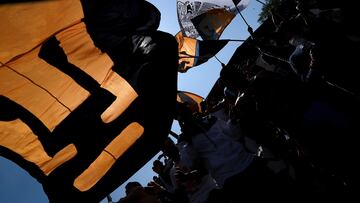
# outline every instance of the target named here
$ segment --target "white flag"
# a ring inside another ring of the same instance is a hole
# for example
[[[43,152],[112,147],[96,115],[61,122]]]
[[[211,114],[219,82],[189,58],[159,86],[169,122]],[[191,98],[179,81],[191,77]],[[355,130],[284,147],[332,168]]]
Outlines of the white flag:
[[[251,0],[177,0],[177,9],[178,19],[180,27],[186,37],[197,38],[199,35],[197,31],[191,21],[191,19],[209,10],[217,8],[224,8],[228,10],[237,14],[237,10],[234,5],[237,4],[238,11],[241,11],[246,8],[249,4]]]

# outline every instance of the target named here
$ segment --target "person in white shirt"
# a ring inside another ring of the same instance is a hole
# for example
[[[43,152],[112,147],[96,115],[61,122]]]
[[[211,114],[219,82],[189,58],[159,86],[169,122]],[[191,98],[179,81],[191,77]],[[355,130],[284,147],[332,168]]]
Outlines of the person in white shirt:
[[[231,124],[222,119],[219,119],[211,114],[202,118],[195,118],[185,109],[180,104],[178,111],[178,117],[182,132],[182,139],[187,140],[195,151],[198,158],[204,160],[206,168],[209,170],[210,174],[216,181],[219,187],[223,189],[229,201],[239,201],[248,195],[254,198],[253,195],[259,192],[276,194],[278,185],[275,181],[275,174],[267,167],[265,162],[254,154],[246,150],[242,143],[231,137],[237,137],[237,135],[232,135],[228,133],[241,133],[236,125]],[[232,126],[235,129],[231,130]]]

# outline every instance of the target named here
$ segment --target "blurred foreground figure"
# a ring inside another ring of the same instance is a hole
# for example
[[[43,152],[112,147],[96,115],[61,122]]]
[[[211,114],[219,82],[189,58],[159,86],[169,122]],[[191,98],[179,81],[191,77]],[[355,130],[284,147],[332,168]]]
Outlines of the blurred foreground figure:
[[[157,69],[163,68],[171,71],[173,67],[177,66],[177,43],[174,37],[167,33],[157,30],[160,23],[160,19],[161,15],[158,9],[148,2],[143,0],[124,0],[120,1],[112,0],[99,1],[87,0],[82,1],[87,29],[97,47],[108,54],[115,64],[114,70],[117,72],[135,87],[135,91],[141,89],[140,85],[146,83],[141,81],[141,84],[134,81],[136,77],[145,72],[151,75],[152,66],[156,66]],[[177,77],[172,71],[172,75],[165,73],[164,81],[167,78],[173,79]]]

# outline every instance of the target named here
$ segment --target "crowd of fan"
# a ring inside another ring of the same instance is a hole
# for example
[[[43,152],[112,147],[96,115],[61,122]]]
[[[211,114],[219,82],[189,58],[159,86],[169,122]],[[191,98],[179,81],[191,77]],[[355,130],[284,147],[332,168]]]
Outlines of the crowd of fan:
[[[276,26],[281,39],[289,44],[281,44],[280,40],[268,41],[275,50],[285,46],[292,47],[285,57],[289,58],[284,60],[267,52],[264,44],[255,43],[259,52],[255,60],[237,64],[232,67],[226,67],[222,70],[219,82],[224,89],[223,99],[215,105],[207,106],[205,101],[201,112],[191,112],[186,103],[178,103],[176,117],[182,130],[177,140],[167,138],[162,147],[163,157],[153,162],[153,171],[157,174],[147,186],[131,183],[127,186],[135,188],[118,202],[204,203],[208,202],[235,203],[249,199],[255,200],[268,199],[276,200],[290,196],[297,197],[302,196],[309,197],[313,194],[331,196],[353,194],[358,185],[355,178],[358,168],[354,162],[357,156],[355,137],[359,132],[357,125],[359,112],[356,80],[350,81],[342,80],[343,70],[349,70],[344,74],[352,79],[351,70],[341,67],[351,65],[353,70],[357,64],[353,64],[353,51],[338,49],[348,45],[359,48],[360,36],[338,31],[326,34],[327,30],[315,26],[320,24],[334,28],[342,22],[338,13],[342,10],[337,8],[324,10],[314,9],[302,10],[298,6],[299,14]],[[337,67],[340,76],[331,73]],[[330,43],[329,38],[335,40],[334,35],[339,42]]]

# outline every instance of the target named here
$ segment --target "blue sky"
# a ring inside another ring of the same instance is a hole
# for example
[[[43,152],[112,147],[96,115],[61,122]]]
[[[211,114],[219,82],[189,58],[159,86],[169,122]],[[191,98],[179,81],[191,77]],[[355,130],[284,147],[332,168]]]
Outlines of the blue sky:
[[[46,203],[48,200],[40,184],[25,171],[12,162],[0,157],[0,203]],[[207,62],[190,70],[185,73],[179,73],[178,80],[178,89],[195,93],[204,97],[208,94],[215,82],[218,78],[221,67],[218,61],[213,58]],[[152,3],[159,9],[162,15],[160,27],[159,29],[175,35],[180,29],[177,21],[176,4],[176,0],[148,0]],[[246,25],[238,14],[223,33],[220,39],[245,39],[249,36]],[[258,15],[261,9],[261,4],[252,0],[249,6],[241,12],[249,24],[254,30],[258,27]],[[127,181],[138,181],[144,185],[150,181],[155,174],[151,169],[152,160]],[[241,44],[238,42],[229,42],[227,46],[220,51],[216,56],[226,65],[236,49]],[[115,201],[124,196],[124,188],[121,186],[111,194]],[[175,122],[172,130],[179,134],[179,127]],[[101,203],[107,203],[104,199]]]

